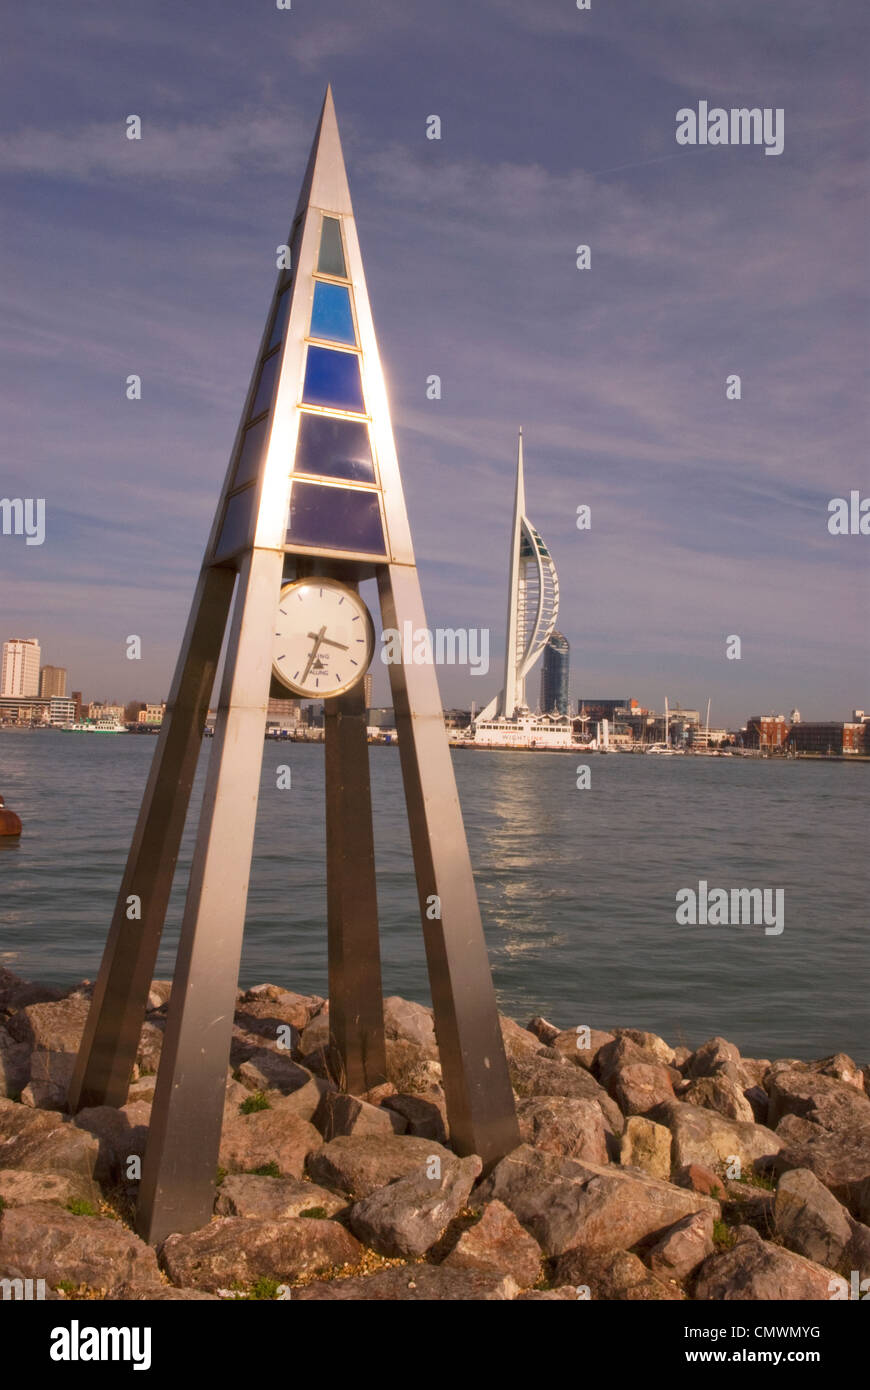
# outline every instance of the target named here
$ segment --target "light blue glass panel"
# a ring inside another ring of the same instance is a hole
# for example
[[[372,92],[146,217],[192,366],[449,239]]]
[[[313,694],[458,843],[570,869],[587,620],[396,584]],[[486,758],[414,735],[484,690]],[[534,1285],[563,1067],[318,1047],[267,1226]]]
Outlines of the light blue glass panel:
[[[308,348],[303,395],[303,403],[363,414],[364,406],[359,361],[355,354],[314,346]]]
[[[310,336],[355,345],[356,341],[349,291],[347,287],[325,282],[315,282]]]

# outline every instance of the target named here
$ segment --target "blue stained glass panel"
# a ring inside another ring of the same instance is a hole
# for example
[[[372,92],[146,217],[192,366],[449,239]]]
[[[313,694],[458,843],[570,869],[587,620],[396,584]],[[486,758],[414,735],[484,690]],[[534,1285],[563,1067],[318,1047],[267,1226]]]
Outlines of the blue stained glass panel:
[[[234,474],[233,487],[239,487],[253,480],[257,475],[267,437],[268,427],[268,417],[264,417],[245,431]]]
[[[303,394],[303,403],[364,414],[364,407],[359,361],[357,355],[311,345],[308,349]]]
[[[302,412],[295,461],[295,471],[322,476],[341,478],[359,482],[376,482],[368,430],[366,423]]]
[[[251,518],[255,489],[250,487],[232,496],[227,501],[222,527],[215,551],[215,556],[220,557],[231,553],[247,543],[249,537]]]
[[[294,479],[292,485],[286,544],[299,544],[382,555],[386,554],[377,492],[329,486]]]
[[[279,296],[269,342],[266,350],[270,351],[280,344],[284,337],[291,298],[291,292],[289,287]]]
[[[356,343],[349,289],[344,286],[323,282],[315,282],[310,336],[350,344]]]
[[[336,218],[324,215],[322,222],[322,229],[318,263],[318,272],[341,278],[347,278],[341,233],[340,221]]]
[[[249,418],[254,418],[270,408],[274,391],[280,359],[282,355],[280,351],[276,351],[272,356],[265,359],[262,366],[257,390]]]

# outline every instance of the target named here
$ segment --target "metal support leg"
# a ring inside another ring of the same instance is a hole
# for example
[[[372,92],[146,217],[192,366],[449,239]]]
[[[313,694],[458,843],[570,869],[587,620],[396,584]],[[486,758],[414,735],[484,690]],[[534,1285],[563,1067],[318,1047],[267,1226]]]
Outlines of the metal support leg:
[[[242,564],[228,647],[216,727],[182,927],[177,962],[143,1168],[136,1230],[154,1245],[170,1233],[196,1230],[209,1222],[212,1211],[264,742],[266,709],[270,682],[274,604],[280,585],[283,556],[278,551],[255,550]]]
[[[386,1080],[386,1063],[369,765],[363,688],[361,683],[345,694],[325,701],[326,827],[330,1026],[331,1039],[339,1062],[344,1090],[358,1094]]]
[[[202,737],[235,581],[235,571],[217,568],[203,571],[198,582],[170,694],[118,897],[69,1091],[68,1108],[74,1112],[85,1106],[125,1104],[139,1041],[201,744]]]
[[[520,1138],[488,959],[434,667],[413,663],[408,652],[403,663],[389,666],[403,777],[452,1146],[461,1154],[476,1152],[487,1167],[519,1144]],[[409,621],[413,631],[426,626],[417,572],[415,566],[389,565],[378,574],[383,626],[402,632]]]

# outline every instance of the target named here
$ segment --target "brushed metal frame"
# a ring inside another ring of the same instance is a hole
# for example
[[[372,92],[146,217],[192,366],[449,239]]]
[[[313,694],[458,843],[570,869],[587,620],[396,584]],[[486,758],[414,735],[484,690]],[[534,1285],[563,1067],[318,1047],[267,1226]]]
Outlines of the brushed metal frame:
[[[268,442],[260,464],[247,545],[218,556],[216,549],[242,439],[284,274],[279,274],[211,533],[69,1093],[69,1108],[125,1102],[227,619],[229,632],[216,724],[188,888],[138,1200],[136,1229],[151,1243],[208,1224],[212,1211],[271,681],[274,608],[283,582],[318,572],[350,585],[377,576],[383,625],[400,631],[426,626],[390,417],[331,94],[328,89],[290,234],[295,265]],[[515,1109],[434,666],[417,664],[410,652],[389,668],[421,914],[452,1143],[460,1153],[477,1152],[488,1166],[519,1143]],[[299,420],[308,308],[323,214],[340,217],[358,332],[363,388],[381,497],[387,558],[286,544],[286,526]],[[362,1092],[385,1078],[386,1066],[368,753],[362,681],[326,702],[325,774],[330,1013],[332,1042],[345,1085]],[[142,901],[142,920],[127,920],[127,896],[135,892]]]

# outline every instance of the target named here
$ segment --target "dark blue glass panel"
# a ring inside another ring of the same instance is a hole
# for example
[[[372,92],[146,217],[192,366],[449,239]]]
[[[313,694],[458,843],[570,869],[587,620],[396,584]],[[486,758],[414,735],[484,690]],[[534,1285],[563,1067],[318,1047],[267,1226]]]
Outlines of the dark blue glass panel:
[[[251,514],[255,491],[253,487],[229,497],[226,507],[223,523],[215,552],[216,558],[231,553],[247,543],[249,536]]]
[[[291,298],[291,293],[289,287],[279,297],[269,342],[266,350],[270,351],[280,344],[284,337]]]
[[[233,487],[239,487],[256,477],[267,439],[269,419],[265,417],[245,431],[233,479]]]
[[[274,391],[277,374],[282,354],[277,350],[271,357],[265,359],[263,363],[257,390],[249,418],[253,419],[270,408]]]
[[[324,216],[322,222],[322,230],[318,264],[318,272],[342,278],[347,278],[341,235],[340,221],[334,217]]]
[[[378,555],[386,554],[377,493],[293,480],[286,543],[356,551]]]
[[[360,422],[302,413],[295,462],[295,471],[362,482],[376,482],[367,425]]]
[[[310,346],[308,350],[303,395],[303,403],[363,414],[364,410],[359,361],[357,355],[325,348]]]
[[[356,343],[349,289],[344,286],[323,282],[315,282],[310,336],[350,344]]]

